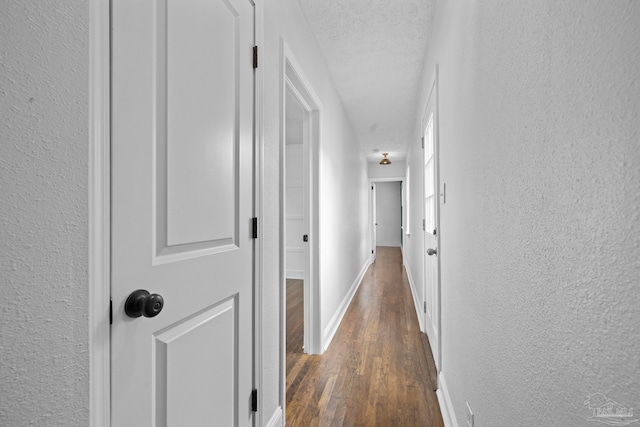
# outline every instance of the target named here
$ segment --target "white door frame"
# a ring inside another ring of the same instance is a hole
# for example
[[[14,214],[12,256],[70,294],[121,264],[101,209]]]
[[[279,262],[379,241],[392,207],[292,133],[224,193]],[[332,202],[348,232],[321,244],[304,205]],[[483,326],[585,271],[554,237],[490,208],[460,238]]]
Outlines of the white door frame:
[[[302,128],[302,234],[296,237],[303,252],[303,319],[303,352],[313,354],[319,351],[314,345],[318,338],[314,313],[317,313],[314,295],[315,283],[312,276],[313,266],[312,254],[314,253],[312,244],[319,238],[311,233],[311,218],[314,217],[311,203],[313,195],[311,172],[312,167],[311,146],[314,142],[312,137],[313,115],[317,110],[309,104],[294,82],[290,79],[285,70],[285,100],[287,99],[286,92],[290,93],[303,111]],[[286,292],[287,266],[287,235],[289,231],[287,227],[287,164],[286,155],[287,151],[286,140],[286,100],[285,102],[284,113],[285,124],[281,135],[286,144],[282,148],[281,195],[281,215],[283,222],[281,244],[283,249],[282,254],[284,289],[283,294],[285,311],[284,315],[286,331]],[[303,235],[310,237],[308,242],[303,242]]]
[[[264,163],[264,135],[263,112],[264,86],[264,67],[259,65],[255,70],[254,81],[255,94],[254,105],[254,160],[255,164],[254,177],[254,214],[257,218],[258,226],[257,238],[254,245],[254,314],[255,318],[254,347],[254,386],[258,391],[258,399],[257,412],[254,425],[259,426],[265,425],[263,380],[262,340],[263,336],[262,321],[262,294],[264,250],[264,224],[263,220],[265,216],[263,199],[264,191],[263,185]],[[255,45],[264,50],[264,2],[251,0],[254,4],[255,25],[254,29]]]
[[[103,427],[111,425],[110,349],[111,283],[110,269],[111,233],[110,212],[111,208],[110,187],[111,174],[110,109],[110,5],[110,0],[90,0],[90,23],[89,94],[88,189],[89,209],[88,228],[89,288],[88,308],[89,393],[90,427]],[[255,310],[254,359],[254,386],[259,390],[257,425],[263,425],[262,402],[262,359],[261,355],[262,319],[261,315],[262,243],[263,228],[259,225],[258,236],[254,251],[255,280],[254,285]],[[254,212],[260,215],[257,220],[262,221],[262,173],[264,162],[262,145],[263,141],[262,105],[263,91],[263,69],[258,67],[255,74],[254,127],[254,147],[256,159],[254,169]],[[262,2],[256,2],[255,7],[255,25],[254,30],[256,45],[263,45],[263,25],[264,7]]]
[[[309,236],[309,241],[306,245],[304,291],[304,344],[305,352],[311,354],[322,354],[324,348],[321,326],[320,269],[320,227],[319,210],[320,156],[321,103],[302,71],[302,68],[285,41],[281,38],[280,43],[281,60],[280,115],[280,273],[281,290],[280,307],[281,347],[281,392],[280,399],[283,412],[286,413],[286,266],[286,244],[284,237],[286,205],[285,158],[286,141],[285,137],[286,121],[285,99],[287,89],[296,97],[305,112],[303,122],[304,151],[303,156],[307,164],[304,179],[308,195],[304,203],[305,230]]]
[[[284,60],[283,65],[283,90],[281,96],[281,139],[280,143],[281,171],[281,224],[284,224],[286,209],[286,189],[284,157],[286,149],[285,132],[286,124],[284,123],[286,116],[284,101],[286,97],[286,89],[290,91],[300,104],[304,111],[303,126],[303,161],[306,165],[303,172],[303,188],[307,191],[307,195],[303,203],[304,227],[309,237],[305,252],[304,307],[304,344],[305,352],[311,354],[321,354],[323,350],[321,327],[319,262],[320,246],[319,215],[319,167],[318,163],[320,138],[320,105],[317,97],[310,87],[287,46],[283,41]],[[286,297],[286,250],[284,238],[284,226],[281,230],[281,275],[283,290]],[[283,314],[286,318],[286,309]]]
[[[111,425],[110,400],[110,235],[110,58],[110,0],[90,0],[90,81],[89,92],[90,96],[89,109],[89,188],[89,304],[88,308],[89,326],[90,425],[94,427]]]
[[[376,247],[376,234],[374,221],[375,219],[375,196],[372,189],[370,194],[369,201],[369,220],[370,228],[371,254],[371,259],[370,263],[374,262],[377,254]],[[384,182],[401,182],[401,186],[405,186],[405,177],[398,177],[371,178],[369,178],[369,188],[373,187],[375,183]],[[402,241],[404,246],[405,238],[406,236],[403,235]],[[402,246],[401,249],[404,253],[404,249]],[[401,221],[404,221],[404,218],[401,218]],[[405,208],[403,205],[403,209]]]

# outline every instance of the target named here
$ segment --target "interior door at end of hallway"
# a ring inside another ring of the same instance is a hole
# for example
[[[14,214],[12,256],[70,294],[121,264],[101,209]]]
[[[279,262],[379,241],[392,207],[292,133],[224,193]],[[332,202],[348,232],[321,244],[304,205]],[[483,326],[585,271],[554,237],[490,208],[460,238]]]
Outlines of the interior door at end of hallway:
[[[253,352],[253,268],[254,244],[250,228],[253,215],[254,99],[253,47],[254,43],[254,5],[247,0],[189,0],[148,2],[112,0],[112,238],[112,284],[113,315],[111,353],[112,426],[188,426],[217,425],[246,427],[252,424]],[[137,289],[158,295],[151,299],[144,294],[124,310],[129,296]]]

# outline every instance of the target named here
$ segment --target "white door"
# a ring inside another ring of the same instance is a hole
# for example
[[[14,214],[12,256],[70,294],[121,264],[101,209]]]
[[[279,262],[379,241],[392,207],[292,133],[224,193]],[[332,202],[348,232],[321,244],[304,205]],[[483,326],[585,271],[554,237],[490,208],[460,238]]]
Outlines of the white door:
[[[253,241],[252,237],[253,185],[253,44],[254,6],[247,0],[112,0],[112,290],[113,314],[111,354],[112,378],[112,426],[250,426],[253,417],[251,409],[253,358]],[[133,290],[148,290],[154,298],[140,299],[149,316],[162,307],[156,317],[130,317],[125,311],[125,303]]]
[[[436,367],[440,370],[440,295],[439,250],[440,237],[439,228],[439,194],[438,147],[436,135],[435,98],[435,89],[433,89],[427,107],[426,122],[424,130],[423,168],[424,188],[423,202],[424,212],[424,269],[425,285],[424,292],[425,298],[424,323],[434,357]]]

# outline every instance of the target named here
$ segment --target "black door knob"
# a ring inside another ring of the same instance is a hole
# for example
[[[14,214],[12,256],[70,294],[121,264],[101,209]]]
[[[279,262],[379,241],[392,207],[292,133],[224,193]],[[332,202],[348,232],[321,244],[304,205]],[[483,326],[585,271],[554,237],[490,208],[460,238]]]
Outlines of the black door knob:
[[[125,312],[129,317],[136,318],[143,316],[146,317],[153,317],[159,314],[163,307],[164,303],[163,297],[158,294],[151,294],[145,290],[136,290],[130,294],[125,303]]]

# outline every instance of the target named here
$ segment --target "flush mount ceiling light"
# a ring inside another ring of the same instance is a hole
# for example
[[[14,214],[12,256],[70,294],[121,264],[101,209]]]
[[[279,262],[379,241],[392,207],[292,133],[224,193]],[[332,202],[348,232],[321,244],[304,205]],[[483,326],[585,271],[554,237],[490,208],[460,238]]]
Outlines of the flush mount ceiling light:
[[[388,153],[383,153],[383,158],[380,162],[381,165],[387,165],[391,164],[391,161],[386,157],[390,154]]]

